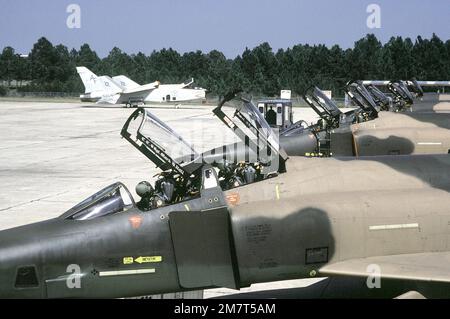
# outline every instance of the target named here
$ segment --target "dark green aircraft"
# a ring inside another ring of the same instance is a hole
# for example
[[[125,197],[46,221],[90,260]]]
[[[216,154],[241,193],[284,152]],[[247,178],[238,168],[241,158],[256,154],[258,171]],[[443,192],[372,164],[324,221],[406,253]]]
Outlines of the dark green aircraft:
[[[145,109],[138,109],[128,118],[121,135],[163,170],[154,185],[148,182],[139,183],[136,190],[142,199],[136,204],[124,184],[115,183],[91,196],[57,218],[0,232],[0,298],[100,298],[138,296],[219,287],[238,289],[256,283],[298,278],[329,277],[327,286],[317,295],[317,286],[310,296],[339,296],[394,297],[415,291],[426,297],[445,297],[449,295],[450,269],[448,263],[450,256],[450,157],[446,155],[396,156],[361,158],[326,158],[286,157],[273,132],[253,127],[257,140],[238,127],[228,124],[257,155],[256,161],[241,163],[229,171],[225,165],[214,167],[206,162],[183,138]]]

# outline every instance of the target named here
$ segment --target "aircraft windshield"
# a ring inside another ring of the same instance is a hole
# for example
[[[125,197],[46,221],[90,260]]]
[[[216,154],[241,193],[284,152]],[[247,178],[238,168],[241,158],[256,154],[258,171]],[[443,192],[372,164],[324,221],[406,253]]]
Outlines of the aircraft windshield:
[[[127,188],[121,183],[115,183],[105,188],[84,200],[59,217],[63,219],[82,220],[87,220],[123,212],[136,206],[133,199]]]
[[[179,174],[191,173],[192,165],[187,167],[189,163],[196,162],[200,159],[199,155],[182,137],[146,109],[141,108],[134,112],[127,121],[122,130],[122,135],[132,144],[137,148],[146,156],[159,167],[164,170],[169,169],[175,169]]]

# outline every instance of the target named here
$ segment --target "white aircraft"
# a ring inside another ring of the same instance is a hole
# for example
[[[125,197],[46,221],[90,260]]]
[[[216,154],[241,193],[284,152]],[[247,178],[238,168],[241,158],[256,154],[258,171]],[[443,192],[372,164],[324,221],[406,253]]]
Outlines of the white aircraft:
[[[98,76],[85,67],[77,67],[77,71],[85,87],[85,94],[80,94],[80,100],[94,102],[101,104],[124,104],[128,107],[151,103],[173,103],[178,104],[181,102],[199,100],[205,100],[206,90],[202,88],[190,88],[189,86],[193,83],[193,79],[180,84],[162,84],[158,81],[144,85],[140,85],[127,77],[123,75],[116,76],[112,78],[108,76]]]

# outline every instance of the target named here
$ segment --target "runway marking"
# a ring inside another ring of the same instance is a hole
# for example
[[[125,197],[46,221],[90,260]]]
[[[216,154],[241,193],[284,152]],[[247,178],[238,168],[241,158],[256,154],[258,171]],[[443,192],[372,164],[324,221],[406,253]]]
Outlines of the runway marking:
[[[419,142],[416,144],[421,145],[442,145],[442,143],[440,142]]]
[[[375,231],[378,230],[385,230],[402,229],[406,229],[419,228],[419,224],[417,223],[411,223],[407,224],[395,224],[381,225],[377,225],[369,226],[369,230]]]
[[[155,273],[155,268],[148,268],[146,269],[139,269],[129,270],[111,271],[107,271],[99,272],[99,276],[102,277],[112,276],[131,275],[142,274]]]

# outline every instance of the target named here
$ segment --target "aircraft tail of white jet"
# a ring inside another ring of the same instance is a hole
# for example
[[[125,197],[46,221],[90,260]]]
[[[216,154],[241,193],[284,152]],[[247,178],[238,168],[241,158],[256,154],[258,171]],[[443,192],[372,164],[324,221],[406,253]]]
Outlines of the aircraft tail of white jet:
[[[85,87],[85,93],[100,92],[107,94],[114,94],[122,92],[123,90],[113,79],[108,76],[98,76],[91,71],[85,67],[76,67],[77,71]]]
[[[96,87],[96,83],[99,77],[87,68],[85,67],[76,67],[78,73],[85,87],[85,93],[90,93],[98,90]]]

